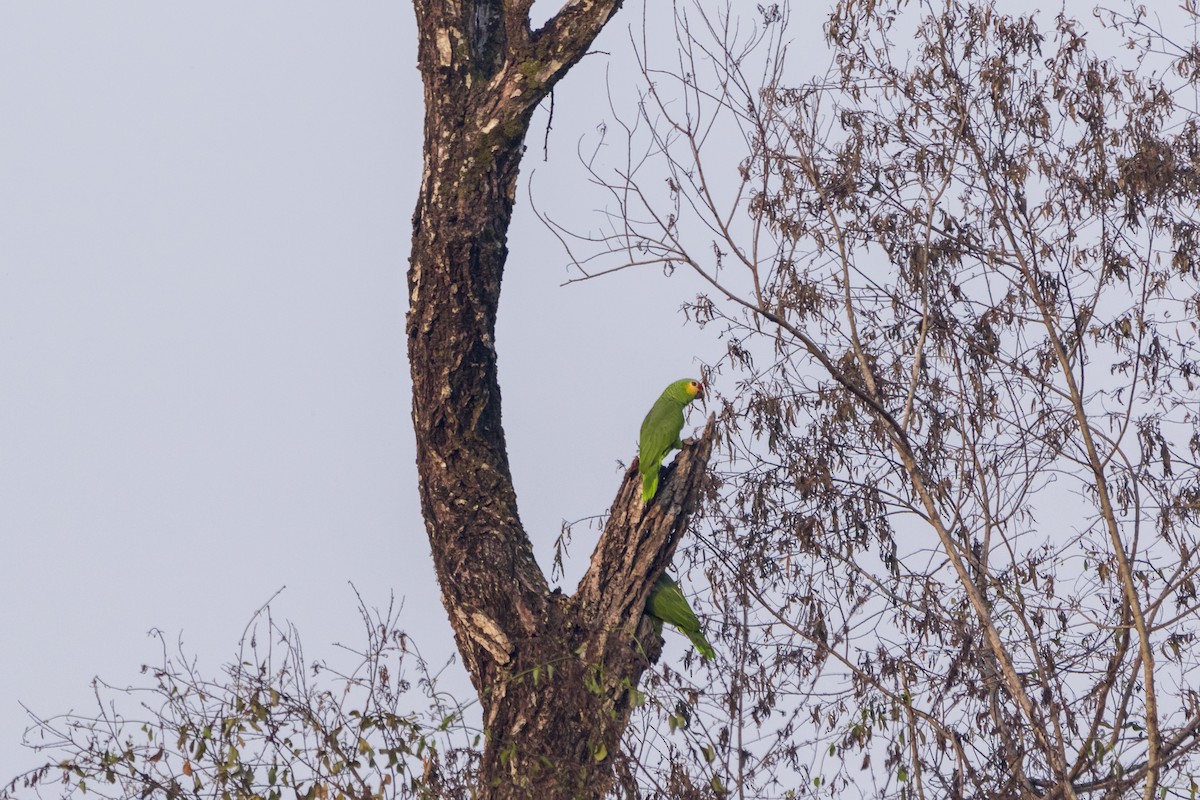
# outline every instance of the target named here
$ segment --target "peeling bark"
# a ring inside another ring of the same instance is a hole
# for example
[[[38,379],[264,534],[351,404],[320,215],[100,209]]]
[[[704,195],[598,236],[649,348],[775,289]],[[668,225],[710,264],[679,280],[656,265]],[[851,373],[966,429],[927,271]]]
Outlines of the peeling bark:
[[[510,222],[525,134],[534,108],[577,61],[621,4],[619,0],[574,0],[538,31],[529,31],[529,0],[414,0],[420,36],[418,62],[425,84],[424,173],[416,210],[409,275],[410,307],[407,322],[420,495],[442,597],[464,662],[482,704],[486,737],[479,775],[479,797],[600,797],[611,781],[611,765],[636,698],[636,682],[662,646],[641,615],[651,585],[668,562],[697,501],[713,439],[713,420],[664,473],[658,496],[647,508],[641,502],[637,469],[627,472],[610,512],[610,519],[579,591],[570,599],[550,590],[519,519],[503,429],[494,335]]]

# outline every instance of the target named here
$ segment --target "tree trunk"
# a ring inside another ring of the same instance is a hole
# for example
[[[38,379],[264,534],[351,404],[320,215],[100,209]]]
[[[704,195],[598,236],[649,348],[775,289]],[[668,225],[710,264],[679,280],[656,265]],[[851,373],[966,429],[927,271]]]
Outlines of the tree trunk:
[[[503,433],[494,334],[509,225],[526,129],[535,107],[583,53],[620,5],[620,0],[573,0],[537,33],[528,28],[529,0],[415,0],[426,108],[423,181],[414,218],[408,333],[421,502],[442,595],[463,660],[481,701],[486,739],[478,777],[481,798],[601,796],[609,785],[621,735],[638,698],[636,683],[662,643],[640,621],[650,587],[669,560],[698,498],[714,432],[711,419],[700,440],[685,447],[648,508],[642,505],[636,469],[627,473],[611,509],[610,519],[579,592],[571,599],[551,592],[519,519]]]

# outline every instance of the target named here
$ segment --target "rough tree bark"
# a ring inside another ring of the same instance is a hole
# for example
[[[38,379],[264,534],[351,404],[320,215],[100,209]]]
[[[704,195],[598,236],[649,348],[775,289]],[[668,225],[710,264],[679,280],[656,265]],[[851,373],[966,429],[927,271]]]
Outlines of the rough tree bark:
[[[481,700],[486,738],[480,768],[480,797],[581,797],[602,795],[612,780],[611,764],[635,701],[638,678],[662,644],[643,623],[642,608],[652,583],[667,563],[696,503],[712,442],[712,420],[699,440],[685,447],[649,508],[642,507],[637,471],[627,473],[612,507],[610,519],[579,590],[570,599],[550,590],[519,519],[502,427],[494,332],[510,220],[525,133],[535,107],[578,60],[621,4],[621,0],[571,0],[539,31],[529,30],[530,0],[414,0],[419,36],[418,64],[425,84],[424,175],[414,219],[408,334],[421,501],[442,595],[464,663]]]

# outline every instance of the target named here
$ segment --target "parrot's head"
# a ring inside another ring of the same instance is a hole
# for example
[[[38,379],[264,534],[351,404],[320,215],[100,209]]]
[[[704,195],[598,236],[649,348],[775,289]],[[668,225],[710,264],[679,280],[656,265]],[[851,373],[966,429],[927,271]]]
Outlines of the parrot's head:
[[[681,379],[670,384],[664,392],[664,397],[670,397],[685,406],[697,399],[701,399],[702,405],[705,401],[705,386],[699,379]]]

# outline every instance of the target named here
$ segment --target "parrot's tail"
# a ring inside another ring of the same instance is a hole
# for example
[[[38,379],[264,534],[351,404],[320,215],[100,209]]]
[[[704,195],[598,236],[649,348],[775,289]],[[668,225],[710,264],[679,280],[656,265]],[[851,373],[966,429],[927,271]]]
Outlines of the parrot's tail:
[[[691,641],[697,651],[706,660],[710,660],[715,658],[715,651],[711,645],[700,630],[693,632],[687,632],[688,637]]]
[[[648,503],[654,496],[656,492],[658,483],[658,473],[657,470],[651,473],[645,473],[642,478],[643,486],[643,501]]]

